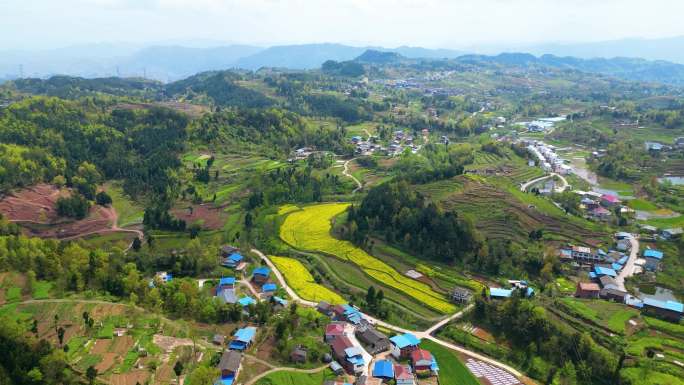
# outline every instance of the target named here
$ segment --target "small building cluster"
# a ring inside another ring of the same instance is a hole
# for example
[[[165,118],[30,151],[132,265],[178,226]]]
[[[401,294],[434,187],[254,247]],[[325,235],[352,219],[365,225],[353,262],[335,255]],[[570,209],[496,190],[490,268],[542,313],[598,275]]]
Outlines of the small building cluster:
[[[501,288],[493,287],[489,287],[489,299],[502,299],[509,298],[516,292],[528,298],[533,297],[536,291],[524,280],[509,280],[508,282],[511,287],[510,289]]]
[[[528,151],[536,161],[539,166],[546,172],[555,172],[562,175],[572,174],[572,168],[568,165],[564,159],[560,158],[555,151],[555,147],[544,143],[543,141],[527,141],[527,149]]]

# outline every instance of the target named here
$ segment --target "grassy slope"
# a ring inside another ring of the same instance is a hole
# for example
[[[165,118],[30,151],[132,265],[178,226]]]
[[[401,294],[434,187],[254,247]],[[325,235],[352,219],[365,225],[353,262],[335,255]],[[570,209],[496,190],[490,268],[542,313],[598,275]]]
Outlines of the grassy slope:
[[[281,371],[272,373],[259,380],[256,384],[259,385],[319,385],[328,379],[334,379],[335,377],[329,369],[312,374],[289,371]]]
[[[421,347],[431,352],[435,358],[440,368],[439,377],[439,381],[441,385],[479,385],[479,382],[460,360],[455,352],[448,349],[429,340],[421,341]]]

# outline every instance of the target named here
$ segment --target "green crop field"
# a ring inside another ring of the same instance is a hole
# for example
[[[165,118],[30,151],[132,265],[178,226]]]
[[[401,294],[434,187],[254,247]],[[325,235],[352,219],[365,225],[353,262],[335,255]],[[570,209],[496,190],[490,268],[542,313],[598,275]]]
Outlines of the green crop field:
[[[572,298],[563,298],[561,301],[563,305],[567,307],[570,312],[580,317],[594,322],[607,328],[616,333],[624,333],[626,323],[629,319],[639,316],[639,311],[623,304],[616,303],[600,300],[583,300]]]
[[[334,379],[335,377],[331,370],[326,369],[320,372],[312,374],[289,371],[280,371],[272,373],[264,377],[257,382],[256,385],[319,385],[328,379]]]
[[[426,284],[410,279],[380,260],[374,257],[347,241],[338,240],[330,234],[332,219],[346,210],[349,204],[345,203],[335,203],[309,206],[297,211],[290,213],[280,227],[280,237],[287,243],[298,249],[313,251],[318,251],[335,256],[341,259],[350,261],[363,269],[365,273],[386,285],[402,292],[412,297],[434,309],[444,313],[449,313],[455,311],[456,307],[447,301],[444,296],[434,291]]]
[[[429,351],[432,353],[440,369],[439,374],[439,383],[442,385],[479,385],[479,382],[461,361],[455,352],[429,340],[425,340],[421,342],[420,347]]]
[[[326,287],[316,283],[312,275],[302,263],[295,259],[275,256],[270,256],[270,258],[284,276],[288,283],[299,296],[307,300],[316,302],[321,301],[325,301],[332,304],[342,304],[346,302],[341,296]]]
[[[120,183],[116,182],[105,184],[105,191],[109,194],[112,199],[112,204],[118,215],[118,226],[123,227],[134,224],[142,223],[144,212],[143,207],[134,202],[124,193]]]

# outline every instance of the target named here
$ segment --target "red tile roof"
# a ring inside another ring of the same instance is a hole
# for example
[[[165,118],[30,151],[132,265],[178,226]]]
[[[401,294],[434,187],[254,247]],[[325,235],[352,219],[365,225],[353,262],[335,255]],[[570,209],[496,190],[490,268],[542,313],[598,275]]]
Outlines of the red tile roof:
[[[420,361],[427,361],[427,365],[429,365],[432,361],[432,356],[430,352],[426,350],[422,349],[418,349],[411,352],[411,359],[414,364]]]
[[[394,370],[395,378],[396,380],[405,379],[413,379],[413,376],[411,372],[409,367],[404,365],[400,365],[396,364],[398,365],[394,365]]]
[[[345,350],[353,346],[353,344],[350,339],[346,336],[340,336],[342,337],[335,338],[335,339],[331,344],[333,350],[336,356],[341,357],[345,356]]]
[[[344,323],[334,322],[327,325],[325,333],[327,335],[335,335],[335,336],[344,334]]]
[[[587,291],[600,291],[600,288],[598,284],[597,283],[593,283],[581,282],[578,285],[580,290]]]

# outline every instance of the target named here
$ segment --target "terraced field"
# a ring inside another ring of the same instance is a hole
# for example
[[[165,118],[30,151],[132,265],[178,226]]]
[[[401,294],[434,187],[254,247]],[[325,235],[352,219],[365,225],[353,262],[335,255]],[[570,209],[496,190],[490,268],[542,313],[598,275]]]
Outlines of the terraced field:
[[[293,288],[298,295],[304,299],[315,302],[324,301],[333,304],[341,304],[346,303],[345,299],[333,291],[322,285],[316,283],[313,277],[307,268],[298,260],[291,258],[275,256],[268,256],[283,274],[289,286]]]
[[[472,216],[475,220],[476,227],[490,238],[499,238],[512,239],[521,241],[527,239],[529,232],[536,229],[544,229],[545,233],[550,233],[562,238],[584,242],[596,243],[605,238],[606,234],[592,224],[579,218],[568,216],[550,202],[542,198],[520,192],[510,181],[502,179],[501,183],[495,178],[467,177],[457,177],[460,187],[451,192],[439,182],[420,186],[419,191],[440,202],[445,209],[452,210]]]
[[[447,301],[444,296],[434,291],[427,285],[404,276],[390,266],[355,246],[350,242],[336,239],[330,234],[333,218],[345,211],[349,205],[348,203],[331,203],[305,207],[298,211],[291,212],[285,219],[280,228],[280,235],[281,239],[292,246],[301,250],[322,252],[353,263],[357,265],[367,274],[376,280],[413,298],[442,313],[449,313],[455,311],[456,307]]]

